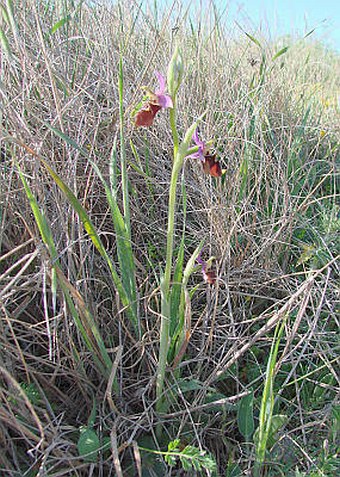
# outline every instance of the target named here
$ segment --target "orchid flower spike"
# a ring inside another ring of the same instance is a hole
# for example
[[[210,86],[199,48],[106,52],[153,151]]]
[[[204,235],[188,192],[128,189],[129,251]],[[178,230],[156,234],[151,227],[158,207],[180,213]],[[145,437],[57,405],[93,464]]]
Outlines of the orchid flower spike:
[[[142,106],[135,116],[135,124],[138,128],[142,126],[147,127],[151,126],[156,115],[159,110],[167,108],[173,108],[173,102],[171,96],[165,93],[166,86],[166,82],[165,78],[161,73],[156,71],[155,74],[158,80],[159,85],[158,89],[154,92],[150,90],[146,90],[148,99]]]

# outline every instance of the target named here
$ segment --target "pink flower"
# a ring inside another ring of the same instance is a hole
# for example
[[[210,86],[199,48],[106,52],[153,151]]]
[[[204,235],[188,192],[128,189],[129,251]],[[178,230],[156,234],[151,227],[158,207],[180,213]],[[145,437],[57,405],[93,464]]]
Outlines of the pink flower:
[[[197,128],[192,136],[193,140],[198,147],[198,151],[186,157],[199,159],[201,160],[204,173],[210,175],[214,177],[221,177],[222,173],[222,170],[219,162],[216,158],[216,154],[210,154],[205,142],[199,139]]]
[[[193,140],[198,147],[198,151],[186,157],[200,159],[203,163],[205,160],[205,154],[209,152],[208,151],[205,142],[200,140],[198,134],[198,129],[196,129],[192,137]]]
[[[151,126],[156,115],[159,110],[167,108],[173,108],[173,102],[171,97],[167,94],[165,94],[166,85],[166,81],[164,76],[160,73],[156,71],[155,74],[158,80],[159,84],[159,88],[155,92],[148,90],[147,91],[148,100],[137,113],[135,116],[135,124],[138,128],[142,126],[147,127]]]

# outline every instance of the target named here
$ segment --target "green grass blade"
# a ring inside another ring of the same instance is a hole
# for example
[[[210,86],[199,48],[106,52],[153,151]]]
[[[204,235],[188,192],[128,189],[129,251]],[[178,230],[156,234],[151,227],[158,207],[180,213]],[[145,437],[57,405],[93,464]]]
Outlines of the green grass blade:
[[[12,59],[13,57],[9,43],[8,39],[3,29],[0,26],[0,40],[1,48],[9,59]]]
[[[281,49],[272,57],[272,61],[274,61],[282,55],[286,53],[288,51],[289,47],[287,46]]]
[[[135,269],[133,252],[131,243],[124,219],[119,208],[112,191],[104,179],[97,165],[91,162],[92,165],[96,173],[100,179],[104,187],[108,203],[110,207],[112,219],[116,236],[118,260],[120,267],[123,285],[130,298],[131,305],[134,309],[134,312],[137,316],[137,290],[135,274]]]
[[[285,326],[286,318],[280,323],[276,327],[268,360],[266,372],[266,376],[262,398],[259,419],[259,424],[255,441],[256,451],[256,456],[255,475],[260,475],[261,467],[264,461],[271,429],[274,405],[274,383],[275,369],[280,342]]]
[[[111,259],[108,254],[96,230],[87,213],[73,193],[66,184],[48,164],[46,161],[40,158],[41,163],[67,198],[74,209],[77,213],[94,245],[109,267],[112,277],[122,303],[126,309],[126,311],[136,330],[138,329],[137,323],[137,319],[127,293]]]
[[[115,136],[114,141],[111,152],[111,156],[110,160],[109,171],[110,187],[112,197],[116,202],[117,198],[118,181],[117,179],[117,136]]]
[[[129,198],[128,177],[127,173],[126,156],[125,144],[124,129],[124,93],[123,88],[124,84],[123,69],[123,56],[121,52],[119,60],[118,86],[119,98],[119,107],[120,129],[120,149],[121,169],[122,187],[123,199],[124,217],[126,228],[128,232],[130,239],[131,237],[130,211]]]
[[[99,355],[90,337],[89,328],[86,323],[83,323],[82,319],[70,295],[70,285],[69,283],[61,272],[60,268],[56,266],[55,268],[59,283],[66,301],[67,306],[74,321],[88,349],[92,354],[95,364],[103,376],[107,378],[109,377],[112,367],[112,363],[108,355],[99,333],[96,333],[97,339],[99,334],[99,340],[100,344],[99,347],[103,352],[102,356]],[[91,329],[92,333],[96,329],[96,325],[92,323]]]
[[[36,222],[43,241],[46,246],[52,261],[52,288],[53,300],[56,301],[56,292],[57,286],[56,284],[57,276],[66,300],[68,307],[88,349],[92,353],[95,363],[102,373],[108,377],[112,367],[112,363],[107,353],[105,346],[98,329],[89,311],[83,306],[85,322],[85,327],[69,294],[71,285],[67,281],[61,271],[60,265],[57,258],[57,252],[51,230],[43,213],[40,209],[38,203],[27,182],[20,168],[17,163],[18,172],[33,213]],[[89,327],[95,339],[101,353],[97,352],[91,340],[87,328]],[[74,291],[73,294],[80,294]]]
[[[25,192],[30,204],[32,211],[42,239],[48,250],[50,255],[53,262],[57,262],[57,251],[53,240],[51,231],[43,214],[39,207],[38,203],[27,182],[25,177],[18,164],[16,164],[18,170],[19,176],[24,187]]]
[[[64,17],[58,21],[51,27],[50,32],[49,30],[50,35],[53,35],[56,31],[62,27],[71,20],[71,16],[70,14],[65,17]]]

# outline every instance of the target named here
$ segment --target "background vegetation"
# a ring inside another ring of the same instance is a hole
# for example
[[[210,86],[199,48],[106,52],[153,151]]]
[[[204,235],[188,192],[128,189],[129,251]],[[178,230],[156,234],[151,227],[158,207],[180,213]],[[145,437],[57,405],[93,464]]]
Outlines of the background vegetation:
[[[194,17],[178,4],[166,11],[136,2],[122,2],[118,5],[79,1],[1,1],[1,44],[0,285],[0,470],[4,476],[140,476],[201,475],[338,476],[339,414],[337,360],[339,349],[339,205],[338,201],[339,109],[339,56],[313,41],[313,35],[303,39],[287,38],[271,43],[253,33],[240,31],[239,39],[232,39],[212,3]],[[178,129],[182,134],[207,109],[199,135],[211,139],[225,172],[219,180],[203,174],[199,161],[187,158],[178,189],[178,208],[174,241],[176,251],[184,250],[184,265],[203,239],[205,260],[214,255],[218,279],[215,285],[204,284],[199,268],[189,279],[191,335],[180,364],[166,371],[167,411],[157,413],[155,385],[159,349],[160,311],[159,275],[165,264],[167,201],[173,156],[168,111],[160,111],[151,129],[135,128],[130,113],[142,97],[141,85],[154,87],[154,70],[165,72],[176,43],[181,48],[186,70],[178,98]],[[124,172],[120,163],[124,152],[130,206],[131,242],[119,226],[119,211],[123,211]],[[137,292],[132,309],[122,301],[119,281],[134,295],[126,276],[134,268]],[[120,57],[125,77],[120,100],[118,84]],[[119,105],[125,114],[119,135]]]

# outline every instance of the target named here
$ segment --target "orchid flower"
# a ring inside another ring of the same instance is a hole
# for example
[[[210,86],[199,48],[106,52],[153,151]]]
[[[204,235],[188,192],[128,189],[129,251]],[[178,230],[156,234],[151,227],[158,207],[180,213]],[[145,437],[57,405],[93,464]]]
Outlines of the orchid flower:
[[[154,92],[147,89],[148,100],[137,113],[135,116],[135,125],[138,127],[142,126],[147,127],[151,126],[156,115],[159,110],[167,108],[173,108],[173,102],[171,96],[165,93],[166,85],[166,81],[164,76],[160,73],[156,71],[155,74],[157,78],[159,83],[159,88]]]
[[[210,270],[210,263],[212,259],[209,259],[208,263],[201,258],[201,251],[196,260],[201,265],[201,269],[204,281],[207,283],[212,285],[215,284],[217,278],[214,270]]]
[[[198,147],[198,151],[186,157],[200,159],[204,164],[205,159],[204,155],[208,152],[207,150],[206,143],[203,141],[199,139],[198,133],[198,129],[196,129],[192,137],[193,140]]]
[[[199,138],[197,128],[194,133],[192,138],[198,148],[197,152],[189,155],[186,157],[200,159],[202,163],[204,173],[210,175],[214,177],[220,177],[222,174],[222,170],[219,162],[216,158],[216,154],[210,154],[206,143]]]

